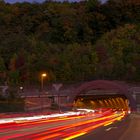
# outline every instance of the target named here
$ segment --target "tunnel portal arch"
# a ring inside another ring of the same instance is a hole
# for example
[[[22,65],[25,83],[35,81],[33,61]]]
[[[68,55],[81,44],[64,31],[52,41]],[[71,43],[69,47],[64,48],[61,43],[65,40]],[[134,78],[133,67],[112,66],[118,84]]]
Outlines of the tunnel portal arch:
[[[118,93],[126,96],[129,101],[130,105],[132,111],[136,111],[136,103],[130,91],[129,92],[129,87],[126,85],[119,84],[113,81],[103,80],[97,80],[93,81],[87,82],[78,87],[74,92],[75,92],[76,96],[75,98],[79,95],[86,91],[93,90],[109,90],[114,91]]]

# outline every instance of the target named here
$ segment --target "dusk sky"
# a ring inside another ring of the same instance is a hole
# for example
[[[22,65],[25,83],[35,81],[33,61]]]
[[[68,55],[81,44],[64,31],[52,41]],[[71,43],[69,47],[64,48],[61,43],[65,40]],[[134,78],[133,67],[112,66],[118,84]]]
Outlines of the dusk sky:
[[[5,0],[5,2],[8,2],[8,3],[15,3],[15,2],[24,2],[24,1],[27,1],[27,2],[35,2],[36,1],[36,2],[42,2],[46,0]],[[77,0],[69,0],[69,1],[77,1]],[[102,2],[105,2],[106,0],[101,0]],[[79,0],[78,0],[79,1]]]
[[[27,1],[28,2],[32,2],[36,1],[37,2],[42,2],[46,0],[5,0],[5,2],[13,3],[16,2],[22,2]]]

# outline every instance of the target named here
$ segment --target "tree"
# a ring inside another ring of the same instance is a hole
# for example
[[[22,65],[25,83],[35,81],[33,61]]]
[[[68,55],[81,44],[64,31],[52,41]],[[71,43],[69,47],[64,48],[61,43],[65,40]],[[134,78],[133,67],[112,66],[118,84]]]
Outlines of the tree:
[[[127,25],[120,27],[117,29],[107,33],[99,40],[97,41],[96,46],[97,49],[102,48],[105,50],[105,54],[101,53],[101,57],[98,53],[99,61],[99,68],[98,66],[99,71],[102,70],[100,74],[104,74],[105,77],[114,77],[114,79],[123,79],[132,80],[139,79],[135,77],[139,77],[139,65],[136,65],[136,63],[138,64],[136,60],[140,59],[139,55],[140,49],[139,43],[138,43],[140,39],[139,36],[140,35],[139,33],[140,29],[139,26],[129,24],[125,24]],[[101,50],[98,51],[101,52]],[[101,58],[103,57],[104,59]],[[109,67],[108,69],[106,68]]]
[[[9,74],[9,80],[10,84],[15,85],[19,83],[19,72],[16,67],[17,55],[18,54],[14,54],[10,61],[9,68],[10,69]]]
[[[0,79],[1,85],[2,83],[3,85],[6,80],[6,75],[7,71],[4,61],[2,57],[0,57]]]

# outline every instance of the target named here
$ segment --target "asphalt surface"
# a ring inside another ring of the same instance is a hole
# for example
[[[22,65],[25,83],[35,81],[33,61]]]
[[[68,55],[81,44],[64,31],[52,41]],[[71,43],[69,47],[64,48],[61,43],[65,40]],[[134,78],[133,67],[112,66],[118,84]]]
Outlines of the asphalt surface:
[[[140,140],[140,114],[135,114],[131,115],[130,121],[130,125],[129,126],[125,132],[121,137],[119,140]]]
[[[108,126],[104,127],[96,128],[98,129],[94,130],[87,134],[77,138],[74,140],[140,140],[140,115],[136,114],[132,114],[128,116],[124,119],[119,122],[114,123]]]

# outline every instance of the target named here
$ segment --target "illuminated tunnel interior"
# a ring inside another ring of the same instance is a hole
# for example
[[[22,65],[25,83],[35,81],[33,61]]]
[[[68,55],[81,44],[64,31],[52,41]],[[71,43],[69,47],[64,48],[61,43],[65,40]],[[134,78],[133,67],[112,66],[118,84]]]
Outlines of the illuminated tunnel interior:
[[[84,83],[81,85],[74,91],[76,96],[75,96],[73,105],[75,109],[76,108],[93,108],[91,109],[100,108],[110,108],[127,110],[130,109],[131,111],[135,111],[136,109],[136,102],[133,97],[131,91],[130,93],[129,88],[127,85],[119,84],[115,82],[106,80],[94,80],[96,81],[92,81]]]
[[[129,102],[126,96],[121,94],[99,95],[82,95],[84,94],[76,96],[74,103],[74,108],[85,108],[90,109],[105,108],[110,108],[120,110],[120,109],[127,110],[129,109]]]

